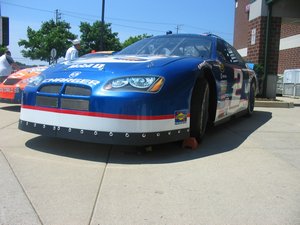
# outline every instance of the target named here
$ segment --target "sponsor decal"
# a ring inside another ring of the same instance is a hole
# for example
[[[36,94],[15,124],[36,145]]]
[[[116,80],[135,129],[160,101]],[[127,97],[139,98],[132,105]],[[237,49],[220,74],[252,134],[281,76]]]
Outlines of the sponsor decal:
[[[88,63],[86,64],[75,64],[68,67],[68,69],[79,68],[92,68],[97,69],[101,71],[104,70],[105,66],[105,64],[98,64],[92,63]]]
[[[24,77],[22,76],[26,76],[26,74],[22,72],[17,72],[17,73],[10,75],[9,79],[10,78],[18,79]]]
[[[227,80],[227,74],[220,73],[222,74],[220,75],[222,80]]]
[[[98,85],[101,82],[97,80],[84,79],[68,78],[52,78],[50,79],[46,79],[41,83],[49,83],[47,82],[54,83],[63,83],[65,82],[70,83],[83,84],[88,85],[93,87],[94,86]]]
[[[222,62],[219,66],[221,73],[224,73],[225,72],[225,68],[223,63]]]
[[[209,68],[213,68],[211,67],[213,66],[206,61],[204,61],[198,65],[198,69],[200,69],[204,66],[208,66]]]
[[[220,80],[220,88],[221,94],[222,94],[226,93],[227,89],[227,85],[228,85],[226,80],[222,80],[221,82]]]
[[[69,78],[74,78],[81,74],[81,72],[79,71],[78,71],[71,73],[69,76]]]
[[[28,70],[28,73],[36,72],[40,72],[44,71],[47,67],[39,67],[35,68],[32,68]]]
[[[187,122],[188,110],[177,110],[179,111],[175,111],[175,125],[182,124],[188,123]]]
[[[6,87],[4,88],[0,88],[0,93],[18,93],[19,91],[19,89],[17,88],[10,87]]]
[[[216,59],[216,63],[212,66],[218,67],[221,73],[224,73],[225,71],[225,67],[223,63],[221,61],[217,60]]]

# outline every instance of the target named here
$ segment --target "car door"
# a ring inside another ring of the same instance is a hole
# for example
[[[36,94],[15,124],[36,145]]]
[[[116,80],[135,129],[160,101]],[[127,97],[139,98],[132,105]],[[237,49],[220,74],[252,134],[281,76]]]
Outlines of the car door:
[[[247,108],[247,90],[249,89],[248,84],[249,76],[245,64],[240,56],[235,49],[222,39],[217,39],[217,58],[220,62],[221,74],[222,72],[220,84],[225,93],[219,98],[220,104],[218,104],[217,115],[217,120],[230,116],[234,114]]]

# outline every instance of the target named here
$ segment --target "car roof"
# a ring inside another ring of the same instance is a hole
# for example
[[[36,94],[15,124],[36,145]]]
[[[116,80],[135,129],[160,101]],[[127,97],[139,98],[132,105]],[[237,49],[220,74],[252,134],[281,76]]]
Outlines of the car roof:
[[[210,33],[200,34],[191,34],[187,33],[185,34],[173,34],[159,35],[151,37],[150,36],[150,40],[152,38],[167,37],[207,37],[209,39],[220,39],[224,40],[223,39],[216,35]]]

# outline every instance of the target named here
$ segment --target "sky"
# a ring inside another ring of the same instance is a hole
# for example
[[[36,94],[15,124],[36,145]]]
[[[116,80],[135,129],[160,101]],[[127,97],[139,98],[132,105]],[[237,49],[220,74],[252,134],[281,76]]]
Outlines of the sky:
[[[122,43],[129,37],[143,34],[154,35],[161,35],[170,30],[174,33],[200,33],[211,32],[223,38],[227,41],[232,44],[233,40],[234,15],[235,1],[231,0],[188,0],[184,1],[174,0],[105,0],[105,10],[104,19],[106,23],[111,23],[112,32],[118,32],[118,37]],[[46,62],[34,61],[24,58],[21,53],[22,48],[18,46],[18,40],[23,39],[28,40],[27,35],[27,28],[28,26],[35,30],[39,30],[42,23],[54,19],[56,9],[60,13],[61,19],[67,22],[71,25],[71,32],[80,37],[80,33],[79,28],[80,22],[87,22],[91,24],[97,20],[101,20],[102,12],[102,0],[88,0],[84,1],[74,0],[0,0],[1,12],[1,16],[9,17],[10,40],[8,48],[12,53],[13,60],[30,65],[35,64],[47,64]]]

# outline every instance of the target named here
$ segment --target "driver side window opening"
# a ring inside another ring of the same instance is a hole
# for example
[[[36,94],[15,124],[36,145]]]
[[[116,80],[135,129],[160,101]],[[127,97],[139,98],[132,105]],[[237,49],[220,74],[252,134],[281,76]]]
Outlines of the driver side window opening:
[[[217,55],[219,60],[223,62],[231,63],[231,59],[230,54],[228,51],[228,50],[225,45],[225,44],[222,40],[218,39],[217,42]]]
[[[224,41],[223,41],[219,39],[217,41],[217,54],[220,61],[229,63],[234,64],[243,64],[243,60],[242,58],[234,48]]]

